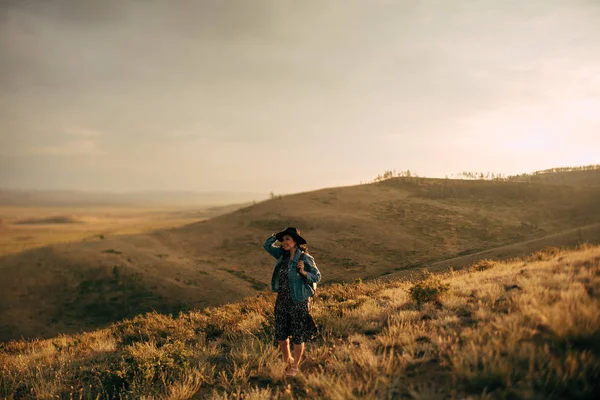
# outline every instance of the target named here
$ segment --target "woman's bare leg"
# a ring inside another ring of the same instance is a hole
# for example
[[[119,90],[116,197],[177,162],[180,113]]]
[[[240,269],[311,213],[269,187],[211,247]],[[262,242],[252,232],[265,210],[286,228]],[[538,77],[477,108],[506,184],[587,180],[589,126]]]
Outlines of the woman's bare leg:
[[[289,339],[285,339],[287,340],[281,341],[279,342],[282,353],[283,361],[287,363],[289,363],[293,362],[293,360],[291,354],[289,342]]]
[[[304,350],[304,343],[300,343],[302,344],[294,344],[293,347],[293,351],[294,365],[292,365],[296,368],[300,368],[299,367]]]

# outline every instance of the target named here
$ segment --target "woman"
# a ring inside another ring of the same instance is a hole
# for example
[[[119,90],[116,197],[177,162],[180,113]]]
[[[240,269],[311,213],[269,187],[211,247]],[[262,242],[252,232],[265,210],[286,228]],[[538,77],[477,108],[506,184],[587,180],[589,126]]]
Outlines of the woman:
[[[295,227],[289,227],[284,230],[269,237],[263,245],[266,251],[278,260],[273,272],[271,284],[273,291],[278,293],[275,305],[275,335],[281,349],[284,362],[288,364],[286,371],[286,376],[293,376],[298,372],[300,363],[304,350],[304,343],[316,336],[317,327],[309,311],[310,297],[314,295],[317,282],[321,280],[321,275],[314,261],[313,257],[309,255],[305,240],[300,236],[300,232]],[[293,356],[290,350],[290,336],[293,343]],[[274,246],[276,241],[282,242],[280,246]]]

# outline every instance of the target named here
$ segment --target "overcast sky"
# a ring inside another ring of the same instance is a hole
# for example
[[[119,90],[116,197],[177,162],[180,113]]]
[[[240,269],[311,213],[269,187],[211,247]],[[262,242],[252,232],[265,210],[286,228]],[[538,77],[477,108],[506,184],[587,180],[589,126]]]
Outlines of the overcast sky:
[[[220,190],[287,193],[366,181],[389,169],[416,171],[419,175],[442,177],[465,170],[512,174],[554,167],[600,163],[600,0],[362,0],[317,1],[267,0],[0,0],[0,187],[19,188],[97,190]]]

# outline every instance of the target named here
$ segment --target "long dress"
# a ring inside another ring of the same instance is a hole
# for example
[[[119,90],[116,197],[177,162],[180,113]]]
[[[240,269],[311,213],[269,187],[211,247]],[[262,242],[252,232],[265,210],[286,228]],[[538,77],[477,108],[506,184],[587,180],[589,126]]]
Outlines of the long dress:
[[[277,341],[283,341],[291,336],[293,344],[299,344],[315,339],[317,332],[317,326],[309,311],[309,299],[296,303],[292,299],[289,281],[288,269],[289,265],[289,255],[283,260],[278,274],[279,280],[279,289],[275,305],[275,336]]]

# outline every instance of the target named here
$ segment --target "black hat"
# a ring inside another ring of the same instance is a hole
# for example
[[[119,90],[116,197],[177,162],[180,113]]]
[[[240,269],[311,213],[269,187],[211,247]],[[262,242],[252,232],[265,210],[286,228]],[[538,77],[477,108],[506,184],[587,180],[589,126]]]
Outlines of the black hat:
[[[297,229],[293,227],[287,227],[286,229],[280,232],[275,235],[276,239],[281,242],[283,240],[283,236],[285,235],[289,235],[293,238],[297,245],[301,245],[307,243],[305,239],[300,236],[300,231]]]

